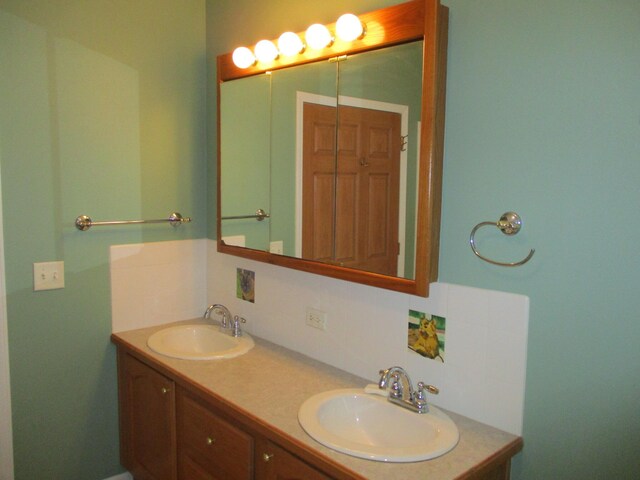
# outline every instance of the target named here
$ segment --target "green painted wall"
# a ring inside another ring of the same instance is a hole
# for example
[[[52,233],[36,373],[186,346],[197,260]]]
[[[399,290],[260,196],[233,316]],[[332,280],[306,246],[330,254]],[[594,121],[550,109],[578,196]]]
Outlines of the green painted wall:
[[[525,294],[531,298],[523,453],[515,459],[514,479],[568,479],[635,478],[640,470],[640,418],[635,409],[640,393],[640,329],[637,279],[640,269],[636,244],[640,227],[635,218],[640,208],[640,87],[640,4],[635,0],[507,0],[446,0],[450,13],[446,140],[440,267],[441,281]],[[333,22],[339,13],[352,10],[357,14],[397,2],[350,0],[257,2],[253,0],[207,0],[209,78],[215,78],[215,55],[262,38],[276,38],[283,30],[301,31],[312,22]],[[485,227],[476,236],[485,254],[504,260],[518,259],[534,246],[537,252],[529,265],[516,269],[497,268],[478,260],[468,248],[468,234],[479,221],[495,220],[508,209],[521,213],[525,227],[517,237],[507,238]],[[215,125],[215,95],[209,95],[209,125]],[[215,189],[209,188],[209,206],[215,206]],[[215,151],[215,137],[208,138],[211,153]],[[215,227],[211,222],[208,234],[214,239]],[[210,186],[214,185],[216,175],[209,175]]]
[[[446,149],[441,244],[440,278],[444,281],[526,294],[531,300],[524,428],[525,448],[514,469],[515,479],[554,479],[636,478],[640,469],[640,418],[635,405],[640,394],[640,300],[637,283],[640,267],[637,245],[640,224],[634,220],[640,207],[640,4],[637,0],[481,1],[452,0],[447,102]],[[481,220],[496,220],[506,210],[515,210],[523,216],[524,228],[517,238],[502,238],[490,230],[480,232],[486,254],[505,259],[519,258],[533,246],[537,252],[528,266],[514,270],[493,267],[472,257],[466,242],[471,227]]]
[[[210,82],[215,78],[215,55],[288,29],[301,30],[313,21],[332,22],[339,11],[369,11],[395,2],[367,0],[328,0],[323,2],[207,0],[206,22],[203,2],[98,0],[87,2],[0,0],[0,159],[2,171],[16,479],[51,478],[101,479],[118,472],[115,355],[108,341],[110,318],[107,254],[108,244],[208,236],[215,238],[215,223],[206,221],[207,211],[215,212],[215,92],[205,87],[205,44]],[[640,163],[640,4],[635,0],[485,1],[447,0],[450,10],[447,122],[440,276],[442,281],[527,294],[531,299],[523,454],[514,461],[514,479],[632,478],[639,470],[640,418],[634,408],[640,393],[640,336],[637,253]],[[477,235],[486,254],[510,260],[535,247],[536,255],[528,266],[507,271],[481,262],[471,254],[466,240],[477,221],[493,220],[510,208],[524,216],[524,231],[508,240],[485,228]],[[196,222],[181,231],[155,226],[76,232],[71,223],[82,212],[98,219],[165,216],[173,208],[194,217]],[[32,262],[65,260],[67,287],[63,290],[32,293]]]
[[[203,1],[156,0],[152,1],[96,0],[89,2],[0,0],[0,140],[9,339],[16,479],[103,479],[119,473],[115,350],[109,342],[111,326],[108,245],[113,244],[203,237],[206,233],[205,48],[205,6]],[[166,217],[174,209],[195,219],[191,225],[175,230],[164,224],[77,231],[72,223],[77,215],[87,214],[98,220]],[[66,289],[41,292],[32,292],[32,266],[33,262],[64,260]]]

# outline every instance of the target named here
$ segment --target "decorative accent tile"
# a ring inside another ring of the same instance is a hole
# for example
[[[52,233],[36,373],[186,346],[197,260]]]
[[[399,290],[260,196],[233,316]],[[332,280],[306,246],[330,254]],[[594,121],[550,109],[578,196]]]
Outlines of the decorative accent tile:
[[[432,315],[413,310],[409,310],[408,335],[408,348],[420,355],[424,357],[444,363],[445,359],[445,337],[446,319],[443,317]]]
[[[236,294],[237,298],[253,303],[255,303],[255,272],[248,270],[237,268],[237,283]]]

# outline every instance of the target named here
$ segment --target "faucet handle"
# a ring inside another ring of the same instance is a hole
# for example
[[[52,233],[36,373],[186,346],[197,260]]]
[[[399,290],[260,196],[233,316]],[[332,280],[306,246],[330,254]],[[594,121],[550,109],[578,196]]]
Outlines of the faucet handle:
[[[240,325],[240,323],[246,323],[246,319],[243,317],[238,316],[240,315],[235,315],[233,319],[233,322],[231,326],[232,330],[231,335],[234,337],[238,337],[242,336],[242,331]]]
[[[378,384],[379,388],[382,389],[386,388],[387,384],[388,378],[389,369],[380,369],[379,372],[380,378]]]
[[[402,387],[399,375],[396,373],[391,374],[391,384],[389,390],[390,390],[389,395],[392,398],[396,398],[400,399],[403,398],[403,387]]]
[[[415,398],[413,400],[414,405],[418,408],[419,411],[427,408],[427,402],[424,387],[425,387],[423,382],[418,382],[417,387],[415,394]]]
[[[429,384],[425,384],[424,382],[418,382],[417,385],[416,393],[417,395],[417,399],[421,399],[425,398],[425,392],[427,392],[435,395],[439,394],[439,388]]]
[[[426,396],[426,392],[434,394],[439,394],[439,389],[432,385],[427,385],[423,382],[418,382],[413,403],[418,410],[418,413],[424,413],[428,411],[428,408]]]

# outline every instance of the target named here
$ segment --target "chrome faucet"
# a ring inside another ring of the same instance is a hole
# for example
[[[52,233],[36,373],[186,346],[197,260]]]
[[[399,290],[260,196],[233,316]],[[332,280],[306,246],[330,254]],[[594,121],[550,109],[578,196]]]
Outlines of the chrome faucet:
[[[426,392],[434,394],[438,394],[440,390],[436,387],[431,385],[427,385],[423,382],[418,382],[416,390],[414,390],[411,380],[407,372],[401,367],[395,366],[380,371],[380,379],[378,385],[380,389],[389,388],[389,393],[388,400],[391,402],[418,413],[428,413],[428,407],[426,397]]]
[[[208,306],[203,316],[204,319],[209,319],[212,311],[216,311],[222,315],[222,319],[220,323],[220,330],[226,332],[230,325],[231,319],[232,321],[232,316],[228,308],[221,304],[213,304]]]
[[[234,337],[238,337],[242,336],[242,330],[240,326],[241,323],[246,323],[246,319],[237,315],[233,316],[232,315],[228,308],[221,304],[211,304],[206,310],[203,316],[204,319],[209,319],[212,311],[222,314],[222,319],[220,322],[220,331],[228,334]]]

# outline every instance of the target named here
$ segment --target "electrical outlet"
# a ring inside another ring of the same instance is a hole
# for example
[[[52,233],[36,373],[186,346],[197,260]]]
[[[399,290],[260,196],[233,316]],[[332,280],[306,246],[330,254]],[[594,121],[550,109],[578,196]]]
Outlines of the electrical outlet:
[[[64,277],[64,261],[57,261],[55,262],[51,262],[33,263],[34,292],[35,291],[57,289],[65,288]]]
[[[306,325],[325,331],[326,330],[327,316],[326,312],[321,311],[313,308],[307,308],[306,313]]]
[[[270,243],[270,253],[272,253],[282,255],[283,253],[283,241],[273,241],[271,242]]]

